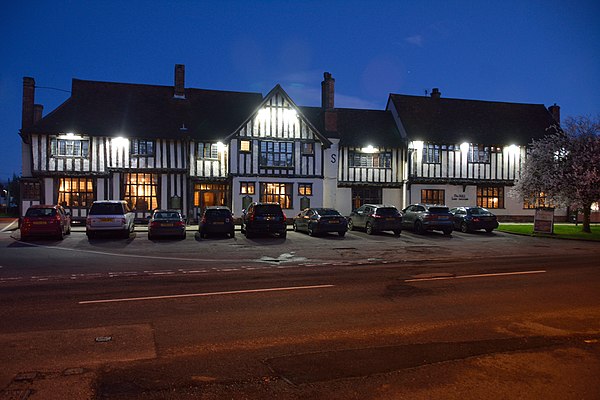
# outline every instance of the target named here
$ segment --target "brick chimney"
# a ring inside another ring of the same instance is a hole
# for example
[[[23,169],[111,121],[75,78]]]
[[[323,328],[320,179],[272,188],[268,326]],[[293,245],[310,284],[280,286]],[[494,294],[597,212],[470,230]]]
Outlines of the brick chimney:
[[[21,129],[26,129],[30,127],[34,124],[34,106],[35,86],[35,82],[34,78],[28,77],[23,77],[23,87],[22,110],[22,122]]]
[[[433,88],[430,95],[431,95],[431,98],[435,99],[439,99],[441,96],[441,91],[440,93],[439,88]]]
[[[42,120],[43,112],[43,105],[39,104],[34,104],[33,113],[33,124],[37,123],[41,118]]]
[[[560,124],[560,106],[558,106],[555,102],[554,105],[550,106],[548,109],[552,116],[555,121],[559,124]]]
[[[325,131],[330,132],[337,132],[337,113],[334,107],[334,88],[335,80],[329,72],[324,72],[324,79],[321,84],[322,88],[322,108],[324,111],[324,125]]]
[[[174,95],[174,98],[178,98],[185,99],[185,65],[181,64],[176,64],[175,67]]]

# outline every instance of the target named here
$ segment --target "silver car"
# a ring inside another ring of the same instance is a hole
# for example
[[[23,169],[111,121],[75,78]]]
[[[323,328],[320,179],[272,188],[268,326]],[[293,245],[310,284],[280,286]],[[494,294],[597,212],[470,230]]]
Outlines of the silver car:
[[[134,214],[126,201],[120,200],[109,200],[107,201],[95,201],[90,208],[86,221],[86,234],[90,239],[99,233],[115,233],[126,238],[135,230],[134,218]]]

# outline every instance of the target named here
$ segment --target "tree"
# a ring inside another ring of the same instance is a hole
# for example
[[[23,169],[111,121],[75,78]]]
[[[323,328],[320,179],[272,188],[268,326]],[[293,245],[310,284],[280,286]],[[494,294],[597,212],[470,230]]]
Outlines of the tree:
[[[532,143],[529,149],[527,158],[522,166],[521,175],[513,189],[514,193],[530,203],[536,204],[542,192],[547,200],[558,206],[579,208],[583,210],[583,232],[591,232],[590,221],[591,208],[593,204],[600,201],[600,114],[595,119],[588,117],[567,118],[562,127],[552,126],[545,137]]]

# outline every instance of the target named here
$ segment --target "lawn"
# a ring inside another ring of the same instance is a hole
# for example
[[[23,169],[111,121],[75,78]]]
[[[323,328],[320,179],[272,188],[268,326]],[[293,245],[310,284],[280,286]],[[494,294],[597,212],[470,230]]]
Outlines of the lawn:
[[[554,224],[554,234],[549,234],[533,233],[533,223],[500,223],[498,230],[504,232],[543,237],[550,237],[566,239],[582,239],[600,241],[600,225],[596,224],[592,224],[591,227],[592,233],[586,233],[582,232],[582,225],[575,226],[574,224]]]

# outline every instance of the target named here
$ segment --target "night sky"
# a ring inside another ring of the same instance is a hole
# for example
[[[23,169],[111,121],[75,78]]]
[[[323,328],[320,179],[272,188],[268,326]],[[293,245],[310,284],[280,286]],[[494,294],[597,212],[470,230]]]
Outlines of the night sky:
[[[552,105],[560,104],[562,117],[600,114],[600,1],[593,1],[297,1],[273,1],[4,1],[0,7],[0,182],[21,173],[20,137],[22,82],[24,76],[34,77],[38,86],[70,90],[72,78],[118,82],[173,85],[174,64],[186,64],[186,87],[268,93],[279,82],[298,105],[320,106],[320,85],[324,71],[331,72],[336,81],[336,107],[384,109],[389,93],[421,95],[437,86],[444,97]],[[68,98],[69,92],[37,88],[36,103],[44,104],[44,116]]]

